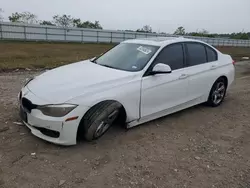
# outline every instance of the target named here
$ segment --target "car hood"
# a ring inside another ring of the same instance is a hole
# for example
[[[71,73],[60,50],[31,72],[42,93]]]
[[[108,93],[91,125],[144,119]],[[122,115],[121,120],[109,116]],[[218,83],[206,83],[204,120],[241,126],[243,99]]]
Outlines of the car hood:
[[[34,78],[27,86],[30,91],[38,97],[44,100],[51,104],[57,104],[62,103],[79,96],[83,95],[87,93],[93,93],[100,92],[106,89],[109,89],[118,85],[121,85],[130,81],[134,77],[135,73],[109,68],[90,62],[89,60],[85,60],[80,62],[67,65],[56,68],[46,72]]]

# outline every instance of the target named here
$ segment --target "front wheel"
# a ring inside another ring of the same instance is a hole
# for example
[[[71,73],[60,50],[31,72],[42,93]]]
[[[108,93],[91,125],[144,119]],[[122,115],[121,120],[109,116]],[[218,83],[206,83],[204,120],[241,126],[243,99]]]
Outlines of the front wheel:
[[[84,118],[83,124],[79,126],[83,126],[83,130],[84,138],[88,141],[90,141],[95,140],[99,138],[111,127],[113,123],[117,118],[119,114],[121,106],[118,102],[110,101],[105,101],[103,102],[98,104],[88,111]]]
[[[214,84],[210,92],[209,97],[207,103],[209,106],[216,107],[220,105],[223,101],[225,97],[226,93],[227,86],[226,84],[226,80],[223,78],[219,78]]]

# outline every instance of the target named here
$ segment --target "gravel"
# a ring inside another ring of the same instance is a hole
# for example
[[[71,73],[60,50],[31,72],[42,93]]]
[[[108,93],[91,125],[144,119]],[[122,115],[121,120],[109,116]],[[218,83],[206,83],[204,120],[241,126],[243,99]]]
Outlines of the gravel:
[[[126,131],[118,126],[114,127],[100,139],[90,143],[82,142],[72,147],[64,147],[51,144],[33,136],[25,126],[21,126],[12,122],[19,122],[17,102],[17,95],[25,78],[38,72],[16,72],[0,74],[0,98],[1,102],[0,115],[0,130],[9,127],[4,131],[0,132],[0,187],[7,188],[40,188],[68,187],[72,188],[85,187],[89,188],[100,187],[108,188],[115,187],[143,187],[147,188],[166,187],[200,187],[204,188],[211,187],[240,187],[245,188],[250,186],[250,99],[250,62],[237,63],[237,78],[222,105],[216,108],[212,108],[201,105],[161,118]]]

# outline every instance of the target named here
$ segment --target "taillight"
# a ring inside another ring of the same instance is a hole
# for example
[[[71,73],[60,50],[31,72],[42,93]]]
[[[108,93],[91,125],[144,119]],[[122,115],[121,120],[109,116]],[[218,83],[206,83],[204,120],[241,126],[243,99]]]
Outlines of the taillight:
[[[233,59],[232,64],[235,65],[236,61],[235,62]]]

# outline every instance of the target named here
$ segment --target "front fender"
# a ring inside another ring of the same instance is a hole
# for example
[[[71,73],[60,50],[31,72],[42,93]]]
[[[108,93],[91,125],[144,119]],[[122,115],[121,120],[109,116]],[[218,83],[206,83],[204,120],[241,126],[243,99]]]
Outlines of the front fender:
[[[127,115],[127,120],[125,121],[129,122],[140,118],[139,110],[140,108],[140,97],[141,79],[137,79],[128,83],[113,87],[105,90],[101,92],[94,93],[90,93],[76,97],[66,102],[69,103],[87,106],[91,108],[93,106],[103,101],[109,100],[113,100],[118,102],[122,104],[125,110]]]

